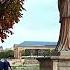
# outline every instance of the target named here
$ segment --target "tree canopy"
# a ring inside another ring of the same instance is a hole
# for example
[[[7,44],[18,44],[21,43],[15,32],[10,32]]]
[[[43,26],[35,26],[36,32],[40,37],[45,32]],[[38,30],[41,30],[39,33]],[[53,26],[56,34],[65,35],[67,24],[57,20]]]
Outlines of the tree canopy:
[[[8,36],[8,34],[11,34],[12,36],[13,32],[9,29],[12,28],[13,28],[13,24],[14,24],[19,22],[19,18],[21,18],[23,14],[20,12],[23,10],[25,10],[25,8],[23,8],[24,0],[0,0],[0,38],[3,43],[5,38],[6,39]]]

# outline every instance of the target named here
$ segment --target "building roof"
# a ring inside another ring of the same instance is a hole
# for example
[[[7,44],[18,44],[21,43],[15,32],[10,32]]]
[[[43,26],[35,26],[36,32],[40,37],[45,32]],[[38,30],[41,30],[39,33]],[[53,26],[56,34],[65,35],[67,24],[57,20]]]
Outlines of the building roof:
[[[25,41],[20,44],[19,45],[23,47],[29,47],[34,46],[37,47],[35,46],[39,47],[37,46],[48,47],[46,46],[50,47],[55,48],[57,44],[57,42],[46,42],[34,41]]]

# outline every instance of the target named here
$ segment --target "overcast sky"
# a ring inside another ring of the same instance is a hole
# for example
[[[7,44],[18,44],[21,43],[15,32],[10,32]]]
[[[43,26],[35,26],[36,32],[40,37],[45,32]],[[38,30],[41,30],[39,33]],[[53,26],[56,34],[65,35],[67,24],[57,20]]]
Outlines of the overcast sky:
[[[11,47],[15,44],[17,44],[21,43],[25,41],[38,41],[53,42],[57,42],[58,40],[60,27],[59,18],[58,5],[57,1],[59,0],[25,0],[25,2],[24,7],[25,7],[27,11],[22,11],[23,15],[24,13],[23,18],[21,18],[19,23],[14,25],[13,28],[15,29],[11,30],[15,33],[13,35],[6,39],[4,43],[2,44],[1,42],[0,45],[4,47],[4,48]]]

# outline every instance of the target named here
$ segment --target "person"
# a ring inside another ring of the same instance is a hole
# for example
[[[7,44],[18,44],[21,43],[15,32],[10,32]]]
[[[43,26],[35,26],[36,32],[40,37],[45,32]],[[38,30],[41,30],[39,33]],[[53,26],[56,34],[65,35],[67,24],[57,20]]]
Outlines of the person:
[[[4,64],[0,59],[0,70],[3,70],[4,68]]]
[[[58,0],[58,6],[60,18],[61,27],[60,28],[60,32],[59,39],[57,45],[58,51],[65,50],[67,51],[70,50],[70,0]]]
[[[4,59],[4,70],[9,70],[9,68],[12,70],[12,69],[9,62],[8,63],[7,59]]]

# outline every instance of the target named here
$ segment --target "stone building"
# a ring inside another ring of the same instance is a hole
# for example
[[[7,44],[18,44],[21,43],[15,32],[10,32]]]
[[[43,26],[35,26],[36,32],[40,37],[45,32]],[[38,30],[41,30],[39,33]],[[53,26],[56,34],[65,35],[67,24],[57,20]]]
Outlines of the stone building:
[[[25,53],[26,50],[30,52],[27,53],[30,53],[29,56],[38,56],[36,55],[40,56],[45,55],[44,53],[47,53],[45,51],[48,49],[53,50],[51,49],[55,49],[57,43],[55,42],[41,42],[37,41],[39,42],[35,41],[24,41],[23,43],[19,44],[15,44],[14,47],[14,57],[17,58],[21,58],[22,49]]]

